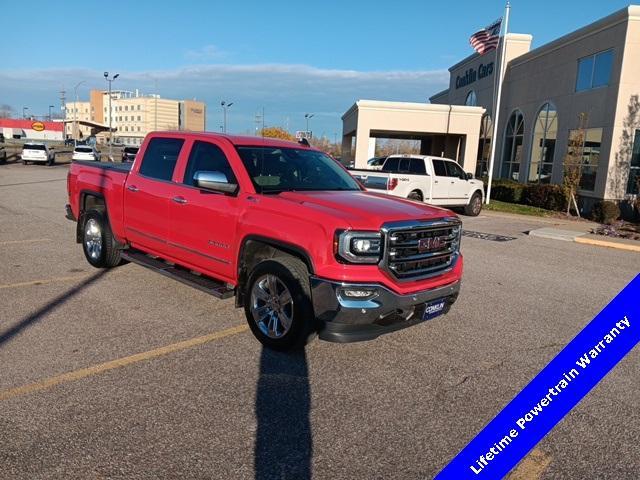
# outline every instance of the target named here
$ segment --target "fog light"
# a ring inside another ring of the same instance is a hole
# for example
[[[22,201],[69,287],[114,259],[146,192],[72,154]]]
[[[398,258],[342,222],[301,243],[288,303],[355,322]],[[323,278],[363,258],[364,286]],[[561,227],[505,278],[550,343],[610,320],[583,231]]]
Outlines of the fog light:
[[[375,290],[358,289],[354,289],[344,288],[342,292],[343,297],[354,299],[366,299],[374,297],[377,294]]]

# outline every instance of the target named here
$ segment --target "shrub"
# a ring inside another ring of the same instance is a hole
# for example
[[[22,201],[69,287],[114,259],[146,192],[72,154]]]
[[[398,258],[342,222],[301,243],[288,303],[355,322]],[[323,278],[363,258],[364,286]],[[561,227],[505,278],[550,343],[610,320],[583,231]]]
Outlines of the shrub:
[[[561,186],[553,184],[526,184],[522,193],[521,202],[524,204],[542,208],[549,210],[562,211],[566,209],[568,200],[567,193]]]
[[[521,203],[522,195],[525,185],[517,182],[507,181],[498,181],[492,183],[492,187],[491,198],[497,200],[512,203]]]
[[[592,218],[599,223],[610,224],[619,218],[621,212],[618,206],[615,202],[609,201],[600,201],[595,203],[592,209]]]

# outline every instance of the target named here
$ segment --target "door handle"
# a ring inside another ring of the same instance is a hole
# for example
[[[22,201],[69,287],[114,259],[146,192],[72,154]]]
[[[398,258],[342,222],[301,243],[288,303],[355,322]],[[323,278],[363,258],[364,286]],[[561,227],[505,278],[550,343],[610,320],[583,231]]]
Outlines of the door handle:
[[[127,188],[129,191],[136,192],[139,190],[135,185],[128,185]]]
[[[173,201],[179,204],[186,204],[187,202],[187,201],[184,197],[180,196],[173,197]]]

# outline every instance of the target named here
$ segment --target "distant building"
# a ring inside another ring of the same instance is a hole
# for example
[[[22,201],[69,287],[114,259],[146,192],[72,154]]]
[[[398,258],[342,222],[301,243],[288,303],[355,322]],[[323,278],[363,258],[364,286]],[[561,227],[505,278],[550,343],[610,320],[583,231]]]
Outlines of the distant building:
[[[165,99],[155,95],[142,95],[137,90],[134,92],[118,90],[111,92],[111,103],[107,91],[91,90],[89,102],[67,102],[65,118],[67,137],[80,139],[95,135],[98,143],[107,143],[109,136],[109,125],[113,130],[113,141],[130,145],[139,145],[148,132],[158,130],[181,130],[204,131],[206,126],[206,104],[193,100],[181,100]]]
[[[64,126],[63,122],[57,121],[40,121],[25,119],[12,119],[2,118],[0,121],[0,131],[6,139],[41,140],[42,141],[63,141],[63,136]]]

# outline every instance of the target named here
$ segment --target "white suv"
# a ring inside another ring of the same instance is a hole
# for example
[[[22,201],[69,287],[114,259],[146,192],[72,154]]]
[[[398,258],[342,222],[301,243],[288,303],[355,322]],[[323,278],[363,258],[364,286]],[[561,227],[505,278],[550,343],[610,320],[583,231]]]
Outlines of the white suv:
[[[100,161],[101,157],[100,153],[96,149],[95,147],[87,145],[80,145],[75,147],[73,152],[72,159],[73,161],[79,160]]]
[[[39,163],[45,163],[49,166],[55,164],[55,153],[49,149],[47,145],[43,143],[25,143],[21,155],[22,162],[26,165],[28,162]]]

